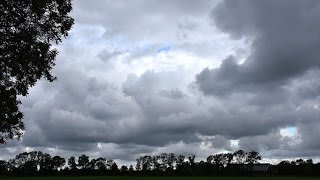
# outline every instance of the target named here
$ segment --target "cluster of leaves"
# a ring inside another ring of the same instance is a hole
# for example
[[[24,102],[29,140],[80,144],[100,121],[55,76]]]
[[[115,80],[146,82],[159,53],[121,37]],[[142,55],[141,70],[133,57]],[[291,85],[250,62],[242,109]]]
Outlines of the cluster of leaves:
[[[17,98],[18,95],[26,96],[30,87],[34,85],[40,78],[44,78],[50,82],[56,79],[50,72],[54,65],[55,58],[58,51],[52,48],[52,42],[57,44],[67,35],[73,24],[73,19],[68,15],[72,9],[71,0],[25,0],[21,1],[9,0],[1,0],[0,5],[0,94],[0,143],[4,143],[9,139],[19,138],[22,134],[22,130],[24,129],[24,125],[22,121],[23,115],[19,110],[18,106],[20,102]]]

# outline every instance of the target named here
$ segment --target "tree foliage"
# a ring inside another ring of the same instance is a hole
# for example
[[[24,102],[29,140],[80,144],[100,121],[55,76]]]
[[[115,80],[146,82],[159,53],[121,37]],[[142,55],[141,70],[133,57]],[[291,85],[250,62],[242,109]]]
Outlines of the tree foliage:
[[[118,166],[116,162],[111,159],[110,160],[100,157],[96,159],[86,155],[82,155],[78,157],[71,156],[68,161],[68,165],[65,166],[66,161],[63,157],[57,156],[53,157],[49,154],[38,151],[24,152],[19,154],[13,159],[6,161],[0,159],[0,176],[14,176],[18,175],[35,176],[41,176],[56,175],[63,176],[67,175],[74,176],[92,175],[101,176],[119,175],[132,176],[239,176],[262,175],[266,176],[285,175],[320,176],[320,163],[314,164],[312,159],[297,159],[293,161],[285,160],[276,165],[272,165],[268,163],[258,164],[261,157],[257,151],[246,152],[242,150],[234,153],[221,153],[208,156],[207,161],[195,161],[195,154],[186,155],[178,155],[171,153],[163,153],[152,156],[148,155],[140,156],[137,160],[136,166],[141,168],[134,169],[133,165],[128,166],[124,165]],[[241,155],[245,155],[248,160],[243,162],[233,160],[233,155]],[[269,166],[268,170],[264,170],[262,166]],[[254,167],[260,166],[259,171],[256,171]],[[250,160],[251,157],[255,160]]]
[[[34,85],[39,79],[43,78],[49,81],[55,80],[55,77],[50,72],[54,65],[55,58],[58,53],[56,49],[52,48],[53,43],[59,44],[63,37],[67,36],[70,29],[74,21],[69,15],[72,8],[71,0],[25,0],[21,1],[11,0],[1,0],[0,3],[0,100],[0,143],[4,143],[9,139],[19,138],[22,134],[24,126],[22,120],[23,116],[18,107],[20,103],[17,96],[19,95],[26,96],[30,87]]]

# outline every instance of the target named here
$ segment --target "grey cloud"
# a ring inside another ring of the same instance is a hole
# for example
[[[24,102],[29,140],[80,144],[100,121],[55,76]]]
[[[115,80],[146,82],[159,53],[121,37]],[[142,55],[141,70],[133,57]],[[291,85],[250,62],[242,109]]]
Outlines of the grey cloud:
[[[318,140],[319,130],[320,124],[317,122],[313,122],[315,123],[304,123],[299,125],[298,128],[298,133],[300,137],[299,137],[301,142],[297,145],[298,149],[302,150],[300,151],[306,151],[303,153],[309,153],[310,151],[313,152],[319,149],[320,149],[320,144]],[[316,153],[313,155],[320,155],[320,153]],[[317,115],[318,119],[320,117],[319,114]]]
[[[277,87],[285,84],[288,80],[303,74],[310,69],[318,68],[320,64],[318,60],[320,56],[318,48],[320,43],[320,24],[318,20],[320,17],[319,9],[320,5],[318,1],[310,1],[306,2],[296,1],[257,1],[224,1],[217,6],[212,12],[212,18],[216,26],[224,32],[228,33],[233,37],[239,38],[243,37],[251,40],[251,44],[252,52],[243,64],[238,64],[235,60],[225,59],[219,69],[205,70],[198,75],[197,80],[201,90],[210,94],[219,94],[221,90],[229,92],[234,90],[253,91],[257,88],[263,88],[268,84],[268,88]],[[211,81],[210,85],[204,85]]]
[[[81,0],[83,1],[76,1],[75,8],[76,23],[87,24],[102,24],[106,29],[106,36],[110,37],[113,36],[126,36],[131,39],[143,39],[146,35],[159,42],[159,37],[168,39],[169,40],[176,35],[167,30],[158,31],[159,28],[165,26],[171,29],[176,29],[178,25],[177,20],[185,17],[186,15],[191,16],[197,16],[210,11],[210,6],[212,7],[212,2],[207,0],[201,3],[198,3],[194,1],[183,1],[179,0],[171,1],[168,0],[159,2],[154,0],[148,1],[137,1],[133,2],[129,1],[105,1],[97,3],[93,3]],[[155,32],[159,36],[153,36]],[[175,19],[170,18],[175,16]]]
[[[234,150],[232,146],[231,147],[231,142],[227,137],[219,135],[215,135],[217,136],[210,136],[202,138],[204,141],[204,143],[213,147],[216,149],[231,151]]]
[[[252,136],[240,138],[239,143],[239,147],[244,150],[249,151],[256,150],[254,151],[264,152],[273,150],[278,149],[282,149],[281,145],[282,146],[283,146],[287,145],[288,141],[288,138],[286,137],[281,136],[279,131],[274,131],[267,134],[256,136]]]
[[[130,99],[123,96],[120,91],[107,84],[85,76],[79,71],[75,70],[64,78],[50,85],[45,84],[39,85],[43,88],[41,92],[51,88],[55,86],[56,93],[51,94],[51,96],[32,96],[31,99],[23,99],[23,104],[27,104],[21,108],[25,114],[26,124],[27,129],[22,143],[26,146],[57,146],[61,148],[74,148],[74,150],[80,147],[86,148],[85,143],[90,147],[90,144],[100,142],[110,142],[119,141],[127,135],[125,129],[130,128],[134,131],[134,128],[129,126],[134,126],[136,117],[135,116],[138,110],[135,108],[134,104],[130,103]]]
[[[309,155],[315,152],[319,147],[317,143],[314,130],[318,125],[319,111],[318,107],[320,94],[318,81],[319,77],[319,60],[320,56],[318,48],[320,43],[320,24],[318,20],[320,16],[320,3],[316,1],[303,2],[299,1],[255,1],[251,0],[235,1],[225,0],[218,4],[211,13],[212,20],[217,28],[236,39],[247,39],[251,44],[251,53],[243,63],[239,62],[238,57],[230,56],[224,60],[218,68],[210,69],[206,68],[196,76],[196,83],[201,91],[206,95],[215,97],[226,103],[226,109],[237,115],[226,121],[233,121],[236,125],[233,134],[245,127],[250,127],[242,135],[238,134],[234,137],[239,137],[239,146],[246,149],[258,149],[272,156],[290,156]],[[279,128],[288,126],[297,126],[301,136],[296,136],[293,143],[279,134]],[[297,148],[300,152],[294,152]],[[229,103],[233,101],[239,103]]]
[[[159,94],[165,97],[171,98],[174,99],[179,99],[184,97],[186,95],[178,89],[172,89],[170,90],[163,90],[159,92]]]
[[[172,139],[185,137],[184,139],[195,136],[196,133],[213,136],[220,135],[235,139],[245,136],[256,135],[261,135],[269,132],[273,129],[279,126],[284,126],[291,122],[297,122],[296,113],[291,114],[295,107],[284,107],[278,102],[279,105],[274,107],[261,107],[259,102],[264,100],[258,95],[253,95],[249,94],[246,101],[242,99],[243,94],[239,94],[228,98],[221,98],[212,99],[208,97],[195,96],[191,94],[187,91],[183,92],[173,89],[163,90],[164,87],[174,87],[172,82],[177,82],[176,74],[171,72],[163,72],[159,73],[151,72],[146,72],[139,77],[134,75],[129,76],[123,87],[125,94],[131,96],[140,107],[143,113],[143,123],[144,127],[148,127],[153,132],[161,134],[165,132],[172,135]],[[181,93],[189,93],[188,95],[181,97]],[[180,98],[176,98],[178,92]]]

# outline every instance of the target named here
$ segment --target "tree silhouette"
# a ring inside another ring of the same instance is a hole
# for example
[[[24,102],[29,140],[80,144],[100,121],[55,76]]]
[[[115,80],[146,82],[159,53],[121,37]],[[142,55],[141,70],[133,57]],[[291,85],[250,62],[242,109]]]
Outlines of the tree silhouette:
[[[52,157],[52,160],[53,170],[57,171],[61,169],[65,164],[66,163],[65,159],[59,156],[56,156]]]
[[[216,155],[211,155],[207,158],[207,162],[211,163],[215,165],[217,169],[220,169],[221,165],[222,167],[222,162],[223,154],[214,154]]]
[[[82,170],[87,169],[88,169],[90,165],[89,160],[89,156],[82,154],[84,155],[79,156],[78,161],[78,165],[79,169],[84,169]]]
[[[153,169],[157,171],[161,170],[160,169],[161,164],[160,161],[160,156],[153,156],[152,159]]]
[[[152,170],[152,165],[153,167],[152,161],[153,163],[152,158],[152,157],[147,155],[146,156],[142,156],[140,157],[140,161],[142,164],[142,169],[143,171],[147,171]]]
[[[129,170],[131,172],[135,171],[134,170],[133,165],[130,165]]]
[[[247,157],[246,162],[249,164],[253,164],[259,162],[257,161],[262,159],[260,154],[259,153],[255,151],[252,151],[247,153]]]
[[[36,154],[38,155],[37,158],[38,156],[39,165],[36,166],[39,166],[39,170],[42,171],[47,172],[52,171],[54,167],[52,161],[52,159],[50,155],[46,153],[42,153],[41,151],[41,154]]]
[[[111,159],[109,160],[107,160],[106,165],[108,170],[111,170],[112,166],[114,163],[115,162]]]
[[[107,169],[106,160],[107,159],[103,158],[99,157],[101,158],[96,159],[95,164],[95,168],[93,169],[96,169],[100,171],[105,171]]]
[[[6,172],[8,167],[8,163],[6,161],[2,160],[0,160],[0,175],[5,173]]]
[[[111,167],[111,171],[113,175],[114,173],[116,176],[119,172],[120,171],[117,164],[114,162]]]
[[[191,154],[187,156],[181,155],[175,155],[171,153],[163,153],[159,155],[151,156],[147,155],[139,157],[137,163],[142,168],[135,170],[133,166],[122,165],[119,169],[117,164],[112,160],[107,160],[104,158],[91,159],[89,162],[89,156],[85,155],[81,155],[78,159],[78,163],[76,163],[76,158],[72,156],[68,161],[69,167],[64,167],[65,163],[65,159],[59,156],[50,157],[52,155],[38,151],[25,152],[18,154],[15,158],[8,161],[0,160],[0,176],[39,176],[56,175],[63,176],[67,175],[76,176],[91,175],[96,176],[107,175],[115,176],[113,175],[146,176],[246,176],[250,175],[269,176],[279,175],[300,176],[320,176],[320,163],[314,164],[312,159],[298,159],[291,161],[285,160],[276,165],[272,165],[268,163],[257,163],[261,157],[259,153],[254,151],[246,152],[241,150],[234,153],[221,153],[208,156],[207,162],[202,161],[198,162],[195,161],[195,155]],[[233,154],[242,158],[244,153],[247,161],[240,165],[237,161],[231,161]],[[162,166],[156,169],[155,161]],[[172,167],[170,167],[170,159],[173,159]]]
[[[185,156],[183,155],[178,155],[176,158],[176,164],[177,166],[181,166],[183,164],[185,160]]]
[[[121,171],[124,172],[128,171],[128,167],[126,165],[122,165],[121,167]]]
[[[189,162],[192,164],[196,163],[195,162],[195,157],[197,157],[193,154],[189,154],[188,157]]]
[[[246,162],[247,157],[247,153],[243,150],[237,150],[239,151],[235,151],[233,154],[234,161],[239,164],[245,164]]]
[[[142,170],[142,166],[140,158],[137,158],[136,161],[136,169],[137,171],[141,171]]]
[[[10,160],[10,165],[16,168],[24,174],[33,174],[37,172],[38,170],[43,171],[50,171],[48,170],[52,169],[51,162],[51,157],[49,154],[41,152],[42,151],[32,151],[30,152],[25,152],[18,154],[15,158],[15,159]]]
[[[71,156],[68,160],[68,165],[71,171],[72,170],[76,170],[77,168],[77,166],[76,161],[74,156]]]
[[[4,143],[9,139],[20,138],[24,127],[22,120],[23,114],[19,111],[18,106],[20,102],[17,98],[18,95],[27,96],[29,87],[33,86],[40,78],[44,78],[49,81],[53,81],[55,77],[51,75],[50,71],[55,64],[54,61],[58,51],[50,47],[53,42],[57,44],[61,41],[63,36],[67,36],[70,29],[73,23],[73,19],[68,15],[72,9],[71,0],[25,0],[21,1],[7,0],[1,0],[0,3],[0,90],[0,143]]]

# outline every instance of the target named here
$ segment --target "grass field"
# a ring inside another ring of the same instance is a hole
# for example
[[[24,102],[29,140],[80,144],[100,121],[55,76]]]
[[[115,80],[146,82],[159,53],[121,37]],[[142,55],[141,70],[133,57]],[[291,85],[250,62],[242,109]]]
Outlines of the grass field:
[[[320,178],[320,177],[0,177],[0,180],[194,180],[192,179],[201,180],[305,180],[303,179],[312,180],[319,180]]]

